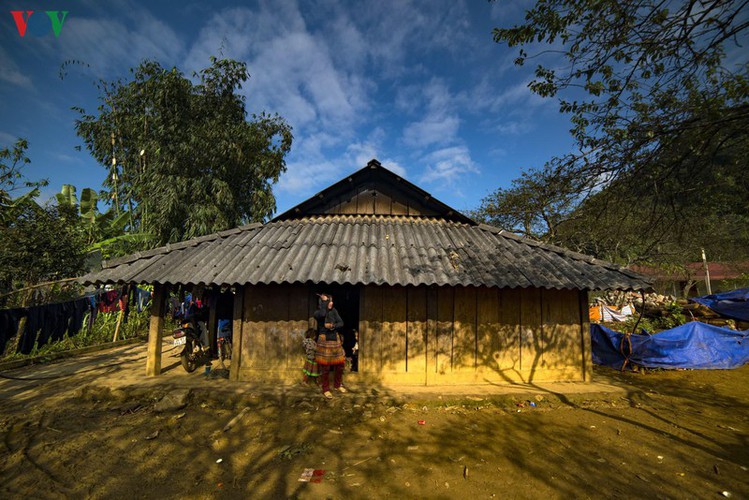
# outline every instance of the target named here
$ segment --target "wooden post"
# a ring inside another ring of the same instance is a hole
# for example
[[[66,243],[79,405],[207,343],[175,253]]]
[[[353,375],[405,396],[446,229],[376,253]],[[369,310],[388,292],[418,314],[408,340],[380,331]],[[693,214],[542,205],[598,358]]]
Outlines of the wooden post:
[[[154,291],[153,302],[151,308],[151,314],[149,331],[147,361],[146,372],[146,376],[157,376],[161,374],[162,340],[161,336],[164,322],[163,316],[164,316],[165,305],[168,288],[164,285],[154,284]]]
[[[240,286],[236,290],[234,297],[233,312],[232,337],[232,355],[230,369],[229,379],[233,381],[240,381],[239,372],[242,361],[243,323],[244,315],[244,286]]]
[[[5,354],[13,354],[18,352],[19,344],[25,330],[27,321],[27,316],[24,315],[19,321],[18,327],[14,337],[7,344],[5,350]],[[20,307],[28,307],[33,297],[33,287],[26,288],[26,293],[23,298]],[[0,354],[4,354],[1,351]]]
[[[121,309],[119,312],[118,317],[116,324],[115,331],[113,336],[112,343],[116,341],[118,337],[120,328],[124,313],[125,312]]]

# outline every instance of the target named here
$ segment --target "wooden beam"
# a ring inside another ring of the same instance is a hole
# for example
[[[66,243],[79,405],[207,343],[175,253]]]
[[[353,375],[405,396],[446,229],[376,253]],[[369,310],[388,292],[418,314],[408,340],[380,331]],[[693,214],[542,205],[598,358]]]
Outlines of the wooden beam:
[[[166,297],[168,293],[168,289],[165,285],[154,284],[154,290],[153,303],[151,307],[151,316],[150,320],[148,344],[146,374],[148,376],[157,376],[161,374],[162,340],[162,332],[164,321],[163,317],[165,308]]]

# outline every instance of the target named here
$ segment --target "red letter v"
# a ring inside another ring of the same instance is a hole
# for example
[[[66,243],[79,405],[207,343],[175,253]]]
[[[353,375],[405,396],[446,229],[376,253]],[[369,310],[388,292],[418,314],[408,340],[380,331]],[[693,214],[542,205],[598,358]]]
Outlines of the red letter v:
[[[26,11],[27,16],[24,20],[23,11],[10,11],[14,19],[20,36],[24,38],[27,27],[27,23],[34,11]]]

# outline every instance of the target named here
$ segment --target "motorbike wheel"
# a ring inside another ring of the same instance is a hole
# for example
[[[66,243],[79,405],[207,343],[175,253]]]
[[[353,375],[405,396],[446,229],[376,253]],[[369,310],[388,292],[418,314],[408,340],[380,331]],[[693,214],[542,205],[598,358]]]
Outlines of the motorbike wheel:
[[[220,356],[220,361],[231,360],[232,352],[232,345],[230,340],[225,339],[221,345],[219,356]]]
[[[198,365],[197,358],[194,352],[193,342],[189,339],[188,339],[182,352],[181,357],[181,363],[183,367],[188,373],[192,373],[196,370]]]

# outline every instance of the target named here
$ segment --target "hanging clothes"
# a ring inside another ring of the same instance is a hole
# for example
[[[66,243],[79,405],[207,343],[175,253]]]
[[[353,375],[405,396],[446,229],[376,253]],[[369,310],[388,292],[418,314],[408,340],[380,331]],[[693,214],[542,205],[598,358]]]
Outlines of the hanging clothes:
[[[88,301],[87,308],[88,315],[87,322],[87,332],[90,334],[93,328],[93,324],[94,324],[99,311],[98,306],[100,295],[103,293],[97,289],[97,291],[92,294],[86,296]]]
[[[108,313],[116,311],[118,306],[119,292],[120,291],[114,290],[102,293],[100,296],[98,306],[100,312]]]
[[[125,285],[120,293],[119,301],[118,302],[119,310],[122,311],[123,323],[127,323],[128,318],[130,309],[129,308],[129,285]]]
[[[30,337],[26,340],[31,344],[30,348],[26,346],[27,350],[33,349],[33,341],[31,341],[31,337],[36,329],[36,340],[37,347],[41,347],[49,343],[59,342],[63,337],[68,327],[70,316],[68,315],[69,309],[67,303],[55,303],[29,308],[29,318],[34,318],[34,321],[27,322],[27,328]]]
[[[169,298],[169,305],[171,313],[172,319],[175,320],[179,319],[181,316],[181,304],[178,298],[174,296]]]
[[[141,312],[149,305],[151,298],[152,291],[147,290],[136,287],[135,296],[137,311]]]
[[[26,308],[27,321],[19,340],[17,352],[24,354],[30,354],[36,342],[38,334],[44,322],[44,311],[43,306],[32,307]]]
[[[85,315],[88,310],[89,312],[90,303],[89,299],[85,297],[76,300],[70,303],[71,312],[70,313],[70,320],[68,326],[67,333],[68,337],[72,337],[78,334],[82,330]]]

